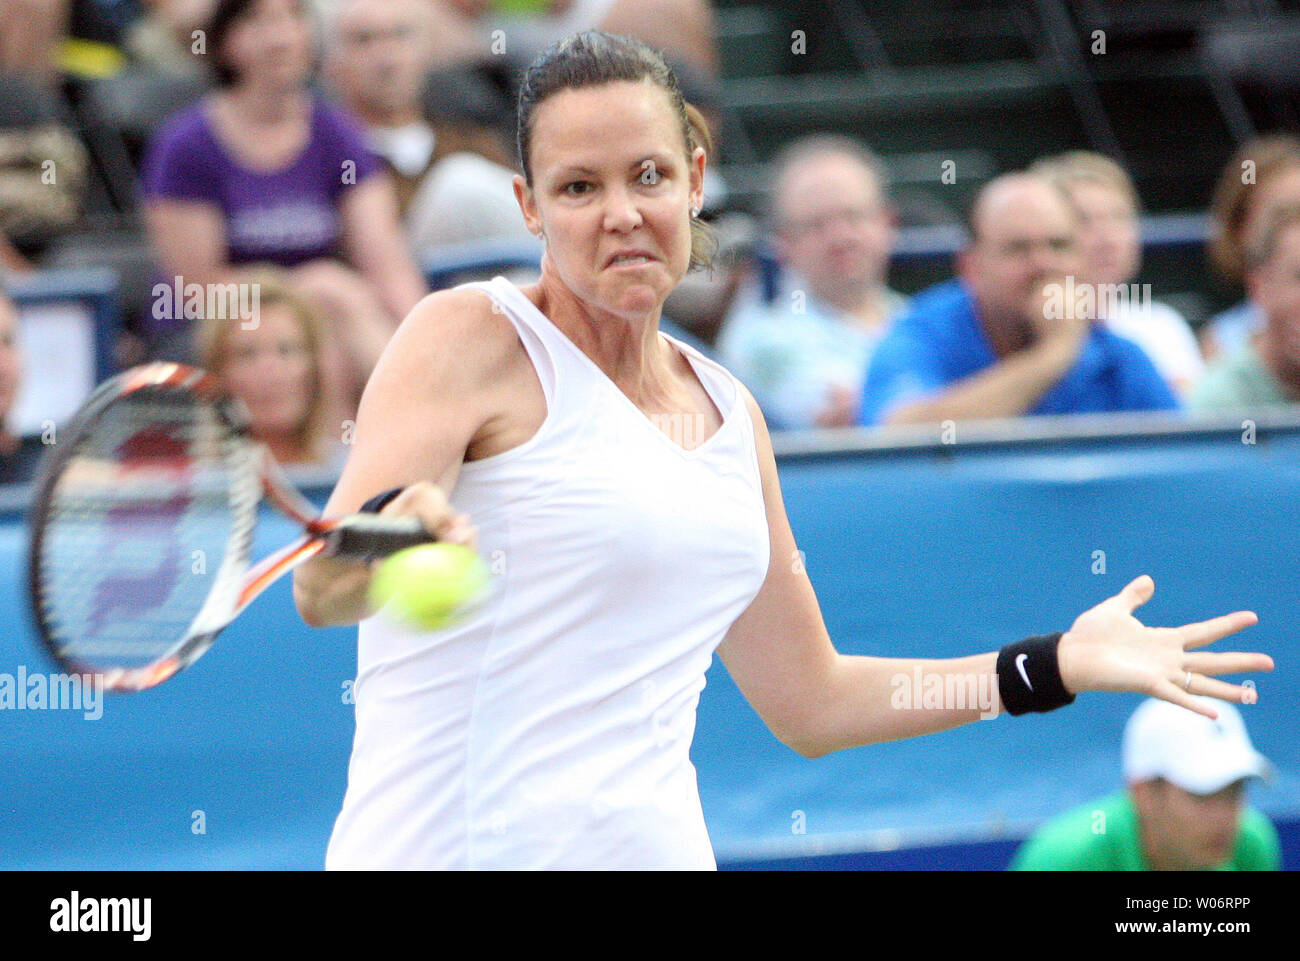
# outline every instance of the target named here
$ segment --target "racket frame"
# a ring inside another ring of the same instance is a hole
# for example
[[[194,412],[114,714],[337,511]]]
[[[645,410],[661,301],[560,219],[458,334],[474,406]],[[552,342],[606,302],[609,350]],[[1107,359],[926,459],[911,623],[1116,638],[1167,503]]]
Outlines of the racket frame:
[[[215,377],[199,368],[159,361],[134,368],[99,385],[64,430],[67,441],[46,454],[39,473],[30,518],[28,594],[40,642],[56,663],[71,675],[100,675],[104,690],[138,692],[158,685],[203,655],[223,630],[274,582],[307,560],[320,555],[374,560],[404,548],[433,541],[417,518],[359,514],[327,519],[294,486],[266,447],[252,438],[247,413],[240,401],[224,393]],[[232,476],[231,487],[243,482],[254,486],[258,494],[250,509],[255,513],[234,552],[222,561],[232,567],[215,581],[205,600],[205,607],[218,590],[227,589],[236,577],[240,583],[231,611],[207,628],[180,638],[173,649],[148,665],[129,668],[96,666],[67,654],[55,641],[56,633],[46,614],[42,566],[46,525],[59,476],[108,408],[131,394],[151,387],[189,391],[212,408],[223,427],[226,465]],[[303,528],[303,535],[255,563],[250,562],[258,505],[263,499]]]

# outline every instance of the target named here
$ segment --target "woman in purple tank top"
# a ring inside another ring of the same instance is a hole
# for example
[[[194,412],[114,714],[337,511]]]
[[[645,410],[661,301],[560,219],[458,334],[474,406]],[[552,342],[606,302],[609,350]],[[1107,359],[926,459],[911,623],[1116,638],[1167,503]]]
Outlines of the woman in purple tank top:
[[[219,0],[205,34],[206,55],[214,64],[219,86],[214,94],[170,119],[148,149],[142,172],[149,231],[166,283],[213,285],[237,282],[242,266],[267,263],[288,269],[296,290],[320,310],[328,332],[324,359],[340,409],[330,419],[349,418],[360,390],[397,324],[428,290],[400,231],[392,184],[366,145],[357,123],[342,109],[320,98],[308,87],[313,68],[312,31],[306,0]],[[165,337],[186,331],[192,318],[174,306],[154,304],[155,333]]]

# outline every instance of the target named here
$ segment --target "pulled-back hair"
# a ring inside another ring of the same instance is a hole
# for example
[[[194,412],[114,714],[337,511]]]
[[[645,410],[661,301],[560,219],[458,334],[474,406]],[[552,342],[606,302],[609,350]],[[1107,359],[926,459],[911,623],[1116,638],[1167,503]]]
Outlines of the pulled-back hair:
[[[1107,155],[1085,150],[1073,150],[1037,160],[1028,168],[1029,172],[1046,177],[1070,199],[1070,188],[1080,183],[1101,185],[1120,193],[1131,205],[1135,211],[1140,210],[1141,204],[1134,182],[1123,166]]]
[[[646,44],[633,38],[599,31],[584,31],[561,40],[549,47],[526,69],[520,85],[517,106],[517,148],[520,168],[529,187],[533,186],[530,149],[536,111],[539,106],[556,93],[620,82],[650,82],[666,92],[682,131],[688,162],[696,147],[702,147],[709,155],[714,147],[707,124],[699,110],[685,102],[674,73],[662,56]],[[691,218],[691,269],[708,266],[716,249],[716,239],[711,228],[697,218]]]
[[[1300,225],[1300,203],[1288,203],[1268,212],[1256,237],[1247,239],[1243,251],[1243,262],[1246,270],[1256,270],[1273,257],[1283,235],[1287,230]]]
[[[229,88],[237,85],[242,79],[234,68],[227,62],[223,49],[228,37],[239,25],[242,20],[256,13],[260,0],[217,0],[204,28],[206,48],[211,51],[211,65],[219,88]],[[296,0],[297,13],[314,24],[314,8],[304,0]]]
[[[1210,206],[1211,237],[1209,251],[1211,260],[1223,276],[1232,280],[1239,280],[1245,267],[1248,248],[1254,239],[1244,236],[1249,204],[1264,183],[1289,169],[1300,166],[1300,138],[1287,134],[1273,134],[1253,140],[1241,146],[1224,168],[1217,185]],[[1243,175],[1249,161],[1254,175],[1248,179]]]

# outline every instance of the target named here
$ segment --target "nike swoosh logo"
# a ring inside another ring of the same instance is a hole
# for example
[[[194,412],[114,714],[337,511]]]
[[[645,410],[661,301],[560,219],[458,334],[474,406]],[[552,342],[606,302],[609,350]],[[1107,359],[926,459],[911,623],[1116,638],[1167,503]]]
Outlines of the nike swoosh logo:
[[[1015,665],[1029,690],[1033,691],[1032,685],[1025,669],[1024,663],[1029,655],[1022,653],[1015,658]]]

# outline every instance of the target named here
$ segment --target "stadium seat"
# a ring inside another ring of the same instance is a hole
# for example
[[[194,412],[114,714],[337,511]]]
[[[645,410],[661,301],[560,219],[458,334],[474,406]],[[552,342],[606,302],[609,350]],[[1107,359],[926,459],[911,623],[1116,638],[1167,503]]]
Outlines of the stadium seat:
[[[107,268],[118,276],[122,315],[127,329],[135,330],[150,308],[152,286],[158,273],[147,238],[140,231],[104,229],[69,235],[54,242],[42,259],[43,267],[54,270],[83,270],[91,268]]]
[[[1295,126],[1297,122],[1297,101],[1295,95],[1300,89],[1300,66],[1294,53],[1300,48],[1300,16],[1253,20],[1236,19],[1207,25],[1200,39],[1200,51],[1218,103],[1237,140],[1242,141],[1255,136],[1261,126]],[[1254,94],[1250,99],[1257,108],[1258,118],[1253,116],[1245,95],[1248,91]]]
[[[535,275],[539,269],[542,246],[539,242],[514,240],[513,241],[477,241],[443,247],[427,252],[422,262],[422,271],[432,290],[444,289],[461,283],[490,278],[498,273],[529,272]]]

